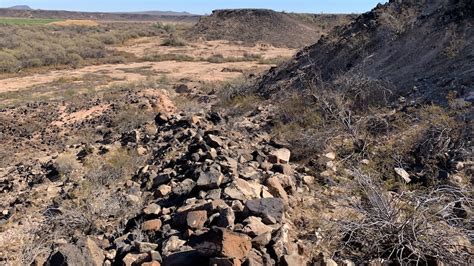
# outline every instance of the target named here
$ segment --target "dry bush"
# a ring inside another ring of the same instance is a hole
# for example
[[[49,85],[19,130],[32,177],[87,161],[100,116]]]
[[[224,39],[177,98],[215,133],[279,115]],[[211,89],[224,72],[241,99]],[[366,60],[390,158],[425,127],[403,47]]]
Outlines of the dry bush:
[[[228,56],[230,57],[224,57],[224,55],[220,54],[215,54],[206,58],[202,58],[201,60],[209,62],[218,64],[228,62],[245,62],[258,61],[263,60],[263,58],[261,54],[244,53],[244,55],[240,57]]]
[[[359,171],[355,171],[357,183],[356,190],[360,192],[362,198],[360,202],[352,206],[360,215],[361,219],[339,221],[340,233],[342,240],[337,253],[344,258],[349,258],[357,264],[364,263],[381,258],[389,260],[393,263],[402,265],[435,263],[439,261],[450,264],[465,265],[469,263],[472,237],[474,232],[471,225],[472,217],[468,217],[467,213],[472,211],[473,204],[472,191],[467,193],[458,188],[450,187],[438,187],[425,191],[415,191],[396,194],[383,191],[381,184]]]
[[[171,34],[172,33],[176,32],[176,25],[170,24],[165,24],[158,22],[159,23],[155,23],[153,26],[158,29],[163,30],[167,33]]]
[[[0,72],[14,72],[24,68],[28,68],[44,66],[71,65],[76,67],[87,59],[99,59],[114,55],[117,53],[106,49],[106,45],[124,43],[127,39],[149,36],[159,35],[162,31],[148,24],[142,23],[112,23],[110,24],[102,24],[97,27],[75,26],[58,26],[46,25],[24,26],[6,25],[0,26]]]
[[[125,105],[120,107],[117,111],[117,113],[114,117],[112,122],[112,126],[117,129],[118,133],[128,132],[139,127],[146,122],[153,120],[154,115],[152,111],[146,110],[141,109],[134,105]]]
[[[395,98],[390,88],[390,85],[380,80],[371,78],[359,71],[350,71],[336,78],[331,86],[342,93],[347,100],[350,100],[350,108],[355,112],[366,112],[373,107],[385,107]]]
[[[98,157],[92,156],[87,158],[84,165],[87,170],[85,176],[87,180],[93,184],[104,186],[112,184],[132,175],[136,171],[138,166],[142,164],[144,159],[137,155],[135,151],[129,150],[122,148],[118,148],[110,151],[103,157]]]
[[[178,36],[172,35],[170,37],[163,40],[161,45],[164,46],[173,46],[177,47],[182,46],[186,46],[186,42]]]
[[[220,101],[220,104],[224,105],[228,104],[232,104],[232,102],[238,98],[250,95],[256,95],[256,91],[254,86],[252,84],[251,80],[241,77],[243,78],[237,78],[226,83],[222,85],[218,92],[218,96]]]
[[[195,61],[194,57],[182,54],[147,54],[141,59],[144,61],[158,62],[165,61],[170,61],[185,62],[189,61],[190,62]]]
[[[65,153],[67,154],[62,154],[58,156],[54,163],[55,169],[58,171],[61,178],[65,178],[72,174],[73,172],[81,167],[80,163],[77,160],[75,155],[70,153]]]
[[[18,60],[12,55],[8,53],[0,51],[0,73],[16,72],[19,68],[20,70],[21,62]]]

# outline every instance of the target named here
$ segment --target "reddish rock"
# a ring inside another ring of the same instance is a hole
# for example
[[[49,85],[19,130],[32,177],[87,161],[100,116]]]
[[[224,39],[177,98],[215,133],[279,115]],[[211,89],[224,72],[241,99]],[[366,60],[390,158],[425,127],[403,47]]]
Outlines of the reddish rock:
[[[142,225],[142,229],[145,231],[156,231],[160,230],[162,223],[160,219],[152,219],[154,220],[149,220],[144,222]]]
[[[290,150],[286,149],[287,148],[283,148],[271,152],[268,158],[271,163],[288,163],[290,159],[291,154]]]
[[[195,229],[201,229],[203,228],[205,223],[207,220],[207,213],[205,210],[202,210],[198,211],[192,211],[187,214],[186,222],[189,227]]]
[[[143,266],[161,266],[161,264],[157,261],[153,261],[151,262],[146,262],[141,265]]]
[[[288,206],[289,201],[287,193],[281,184],[278,178],[274,177],[272,177],[267,180],[267,186],[269,190],[269,191],[274,197],[281,198],[286,206],[287,204]]]
[[[233,258],[241,260],[246,257],[252,248],[251,240],[247,235],[234,232],[224,228],[215,227],[208,232],[198,236],[194,236],[190,239],[189,244],[200,253],[206,256],[215,256]]]
[[[233,258],[211,258],[209,262],[209,266],[239,266],[241,265],[241,261],[237,259]]]

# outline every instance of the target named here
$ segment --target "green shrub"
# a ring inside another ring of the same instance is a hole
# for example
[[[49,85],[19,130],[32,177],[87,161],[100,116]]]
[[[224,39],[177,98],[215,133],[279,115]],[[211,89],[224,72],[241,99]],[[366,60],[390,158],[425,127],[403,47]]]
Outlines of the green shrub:
[[[29,25],[4,25],[0,26],[0,72],[16,72],[20,67],[25,68],[55,65],[71,65],[75,68],[87,59],[98,59],[110,56],[121,55],[116,52],[106,49],[106,45],[122,43],[131,38],[151,36],[155,36],[162,31],[148,24],[140,23],[112,23],[110,24],[102,24],[97,27],[40,25],[33,26]],[[116,62],[124,62],[123,58],[116,57],[111,61]]]
[[[10,54],[0,51],[0,72],[4,73],[7,72],[13,72],[17,71],[20,67],[21,66],[21,62],[15,58],[15,57]]]

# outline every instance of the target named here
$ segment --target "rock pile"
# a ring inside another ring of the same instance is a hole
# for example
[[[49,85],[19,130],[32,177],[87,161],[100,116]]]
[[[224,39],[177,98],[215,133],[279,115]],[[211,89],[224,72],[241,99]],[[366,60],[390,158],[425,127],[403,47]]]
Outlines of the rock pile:
[[[104,265],[255,265],[298,265],[305,258],[299,255],[292,227],[284,212],[297,203],[296,186],[302,184],[304,176],[295,171],[290,163],[291,152],[287,149],[270,145],[269,137],[259,136],[258,141],[229,130],[220,125],[222,118],[218,113],[206,115],[192,116],[158,114],[155,119],[157,130],[155,135],[148,135],[138,131],[124,134],[120,144],[133,148],[145,150],[152,154],[148,163],[132,178],[133,186],[140,187],[142,200],[147,203],[139,215],[128,221],[126,229],[113,234],[96,236],[102,249],[94,259],[103,258]],[[50,256],[49,261],[61,258],[66,262],[70,256],[86,255],[92,252],[86,251],[69,253],[59,248]]]

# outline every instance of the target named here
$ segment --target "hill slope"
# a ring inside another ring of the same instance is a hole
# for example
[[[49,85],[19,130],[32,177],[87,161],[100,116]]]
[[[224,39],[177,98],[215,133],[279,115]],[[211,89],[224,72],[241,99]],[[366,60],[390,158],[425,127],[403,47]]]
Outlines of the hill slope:
[[[461,95],[468,95],[474,88],[474,19],[474,3],[469,0],[450,1],[446,0],[424,1],[391,1],[387,4],[376,7],[373,11],[363,14],[351,24],[335,30],[317,43],[299,52],[292,61],[272,71],[265,76],[259,86],[260,92],[267,96],[283,88],[298,88],[303,89],[314,85],[321,80],[333,82],[340,74],[361,73],[373,79],[385,81],[394,86],[393,90],[397,95],[421,97],[426,100],[443,101],[447,91],[455,90]]]
[[[285,46],[286,47],[298,48],[313,43],[319,39],[321,35],[325,33],[334,27],[348,22],[352,16],[350,15],[324,15],[302,14],[291,14],[262,9],[237,9],[235,10],[219,10],[213,11],[212,15],[201,18],[199,22],[187,33],[188,38],[194,39],[201,38],[209,40],[219,40],[241,41],[247,44],[254,44],[258,42],[264,42],[279,47]]]

